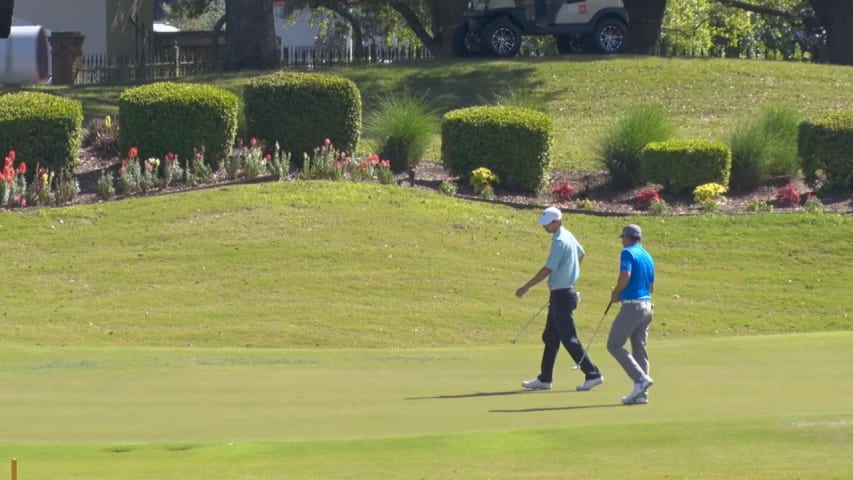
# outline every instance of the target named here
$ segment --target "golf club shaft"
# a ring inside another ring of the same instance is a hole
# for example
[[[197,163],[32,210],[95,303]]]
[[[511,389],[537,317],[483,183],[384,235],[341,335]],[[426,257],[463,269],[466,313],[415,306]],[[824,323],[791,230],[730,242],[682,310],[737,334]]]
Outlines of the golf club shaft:
[[[593,341],[597,334],[608,312],[612,305],[612,302],[609,302],[602,316],[589,341],[584,349],[584,352],[581,358],[572,369],[576,369],[580,368],[581,363],[586,359],[588,351],[591,346]]]
[[[526,331],[539,314],[549,305],[549,302],[546,302],[530,319],[519,331],[515,337],[512,341],[514,345],[517,341]]]

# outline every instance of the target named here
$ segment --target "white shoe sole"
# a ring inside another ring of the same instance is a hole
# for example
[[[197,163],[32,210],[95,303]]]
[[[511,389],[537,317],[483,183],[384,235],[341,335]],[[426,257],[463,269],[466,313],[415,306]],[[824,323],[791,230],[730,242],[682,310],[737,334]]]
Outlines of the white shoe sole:
[[[599,377],[599,378],[587,381],[582,384],[577,386],[575,391],[590,391],[595,387],[603,383],[604,380],[603,377]],[[591,381],[592,383],[587,384]]]
[[[544,385],[528,386],[523,383],[522,382],[522,387],[529,390],[549,390],[551,389],[551,385]]]

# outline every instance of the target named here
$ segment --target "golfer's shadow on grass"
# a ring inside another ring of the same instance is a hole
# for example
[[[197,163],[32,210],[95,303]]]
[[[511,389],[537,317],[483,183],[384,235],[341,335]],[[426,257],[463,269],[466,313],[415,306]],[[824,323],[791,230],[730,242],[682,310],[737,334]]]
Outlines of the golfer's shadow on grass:
[[[539,395],[551,393],[559,393],[576,392],[573,390],[560,391],[552,390],[546,392],[542,391],[524,390],[511,390],[509,391],[483,392],[468,393],[464,394],[430,396],[418,397],[406,397],[405,400],[419,400],[442,399],[455,399],[470,398],[494,396],[505,396],[523,394],[535,394]]]
[[[622,404],[603,404],[599,405],[580,405],[556,407],[544,407],[520,409],[497,409],[489,410],[489,413],[531,413],[535,412],[558,411],[574,410],[598,408],[618,407],[622,407]]]

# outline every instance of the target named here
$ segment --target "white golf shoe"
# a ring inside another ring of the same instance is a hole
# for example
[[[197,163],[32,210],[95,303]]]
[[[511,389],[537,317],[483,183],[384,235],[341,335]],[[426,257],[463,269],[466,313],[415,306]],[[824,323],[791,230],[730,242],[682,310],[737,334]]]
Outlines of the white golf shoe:
[[[646,393],[649,387],[651,387],[653,383],[653,379],[647,375],[643,377],[643,379],[634,383],[634,386],[630,394],[622,398],[622,404],[633,404],[638,397],[642,396],[646,396]]]
[[[604,380],[604,376],[600,376],[596,378],[588,379],[582,384],[577,386],[576,389],[578,391],[588,391],[596,386],[601,384]]]
[[[631,401],[626,400],[627,397],[623,397],[622,402],[625,405],[635,405],[648,404],[649,402],[648,397],[648,393],[642,394],[638,396]]]
[[[542,382],[537,378],[535,378],[530,380],[521,382],[521,385],[525,388],[532,390],[550,390],[552,386],[552,382]]]

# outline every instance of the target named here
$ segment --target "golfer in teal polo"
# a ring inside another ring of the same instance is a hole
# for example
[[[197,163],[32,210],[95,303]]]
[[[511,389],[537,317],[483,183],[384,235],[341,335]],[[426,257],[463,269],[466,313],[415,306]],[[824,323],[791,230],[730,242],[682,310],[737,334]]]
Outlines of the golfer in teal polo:
[[[547,278],[550,291],[548,314],[545,328],[542,335],[544,350],[542,356],[540,374],[535,378],[521,383],[524,388],[539,390],[551,390],[553,370],[556,358],[562,344],[585,374],[585,382],[575,388],[580,391],[589,390],[603,382],[603,377],[588,355],[585,355],[580,341],[577,336],[572,312],[577,308],[579,296],[574,287],[580,276],[580,266],[586,253],[573,234],[562,226],[562,214],[558,208],[550,207],[544,210],[538,222],[552,237],[549,255],[543,267],[526,283],[516,291],[516,296],[520,298],[532,287]]]

